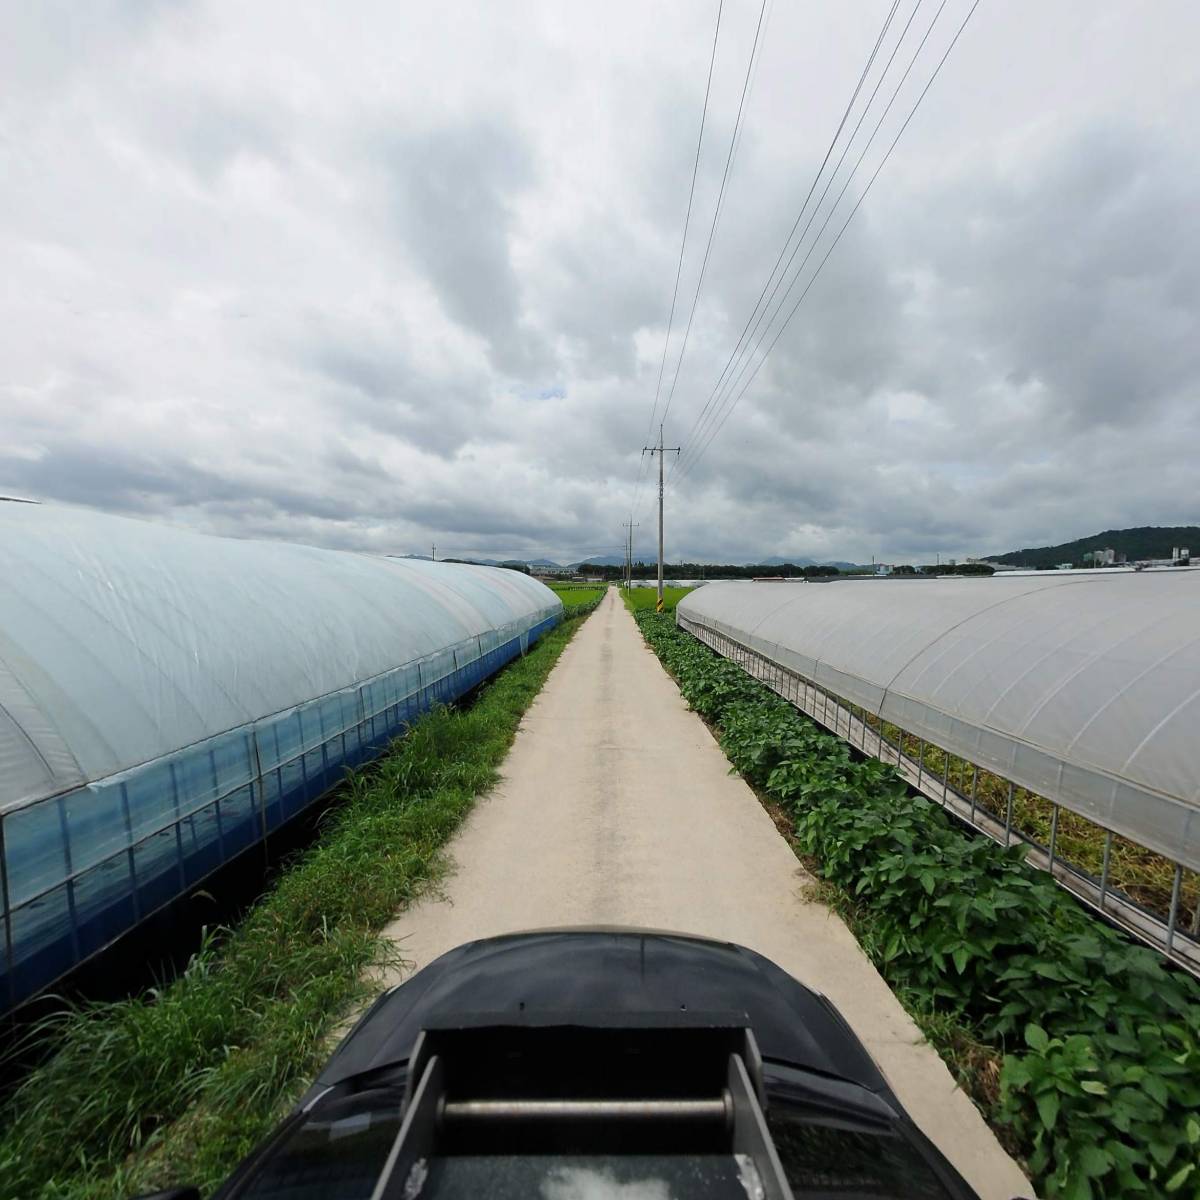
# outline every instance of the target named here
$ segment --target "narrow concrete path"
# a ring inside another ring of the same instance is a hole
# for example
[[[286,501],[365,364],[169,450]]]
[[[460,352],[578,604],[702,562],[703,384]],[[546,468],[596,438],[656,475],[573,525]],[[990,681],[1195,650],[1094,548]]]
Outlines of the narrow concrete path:
[[[414,970],[465,941],[512,931],[559,925],[612,924],[658,928],[735,941],[762,953],[803,982],[828,995],[868,1047],[914,1119],[986,1200],[1032,1195],[1029,1185],[909,1018],[839,918],[802,896],[808,877],[747,784],[728,774],[728,762],[701,720],[688,710],[676,687],[647,646],[614,588],[569,645],[525,719],[503,768],[502,785],[479,803],[449,848],[455,868],[443,891],[412,906],[387,931]]]

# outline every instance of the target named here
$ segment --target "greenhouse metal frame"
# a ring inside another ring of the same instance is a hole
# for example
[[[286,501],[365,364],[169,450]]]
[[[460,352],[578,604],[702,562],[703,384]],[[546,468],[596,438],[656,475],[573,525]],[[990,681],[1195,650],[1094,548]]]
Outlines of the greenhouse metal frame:
[[[0,894],[3,898],[0,1011],[18,1005],[193,888],[216,869],[256,846],[382,750],[428,708],[460,697],[524,651],[561,619],[561,603],[551,590],[519,572],[218,537],[75,509],[0,503]]]

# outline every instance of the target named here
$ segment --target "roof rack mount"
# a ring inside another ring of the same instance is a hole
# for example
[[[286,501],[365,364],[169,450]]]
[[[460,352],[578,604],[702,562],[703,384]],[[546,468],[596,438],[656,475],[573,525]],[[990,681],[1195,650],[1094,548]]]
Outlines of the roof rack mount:
[[[372,1200],[435,1200],[479,1194],[481,1187],[497,1198],[538,1194],[544,1181],[588,1183],[590,1195],[616,1195],[634,1181],[662,1180],[672,1195],[792,1200],[764,1115],[761,1061],[751,1030],[745,1026],[707,1025],[690,1013],[691,1022],[627,1027],[496,1025],[422,1031],[410,1061],[403,1120],[372,1194]]]

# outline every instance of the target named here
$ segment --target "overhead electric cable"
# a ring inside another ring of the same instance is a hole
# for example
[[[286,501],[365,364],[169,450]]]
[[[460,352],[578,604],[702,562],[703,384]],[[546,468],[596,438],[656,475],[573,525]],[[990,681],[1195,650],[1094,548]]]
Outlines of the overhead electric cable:
[[[748,98],[753,96],[762,59],[762,54],[758,53],[757,57],[752,57],[752,71],[749,83]],[[744,122],[735,132],[733,157],[730,169],[731,173],[736,169],[737,158],[745,130]],[[765,33],[770,27],[775,5],[775,0],[767,0],[765,16],[762,20],[763,39],[765,43]]]
[[[724,0],[719,0],[701,119],[679,256],[662,359],[646,440],[650,440],[659,401],[676,305],[694,196],[710,94]],[[645,460],[643,455],[639,465],[639,472],[631,505],[631,521],[645,470]]]
[[[886,105],[852,167],[799,266],[794,272],[782,297],[754,345],[746,350],[734,372],[718,390],[719,394],[708,418],[710,428],[770,332],[770,327],[784,306],[831,220],[864,158],[901,91],[948,1],[942,0]],[[751,333],[753,339],[783,280],[819,212],[879,89],[922,3],[917,0],[885,67],[810,217],[808,222]],[[696,429],[691,445],[693,449],[703,435]]]
[[[783,260],[819,181],[851,112],[901,1],[893,0],[876,40],[827,150],[771,271],[764,284],[735,346],[706,402],[687,437],[683,441],[685,455],[693,437],[708,411],[758,312],[764,296]]]
[[[813,275],[798,298],[753,371],[704,444],[688,465],[689,471],[697,464],[753,381],[805,298],[883,169],[896,146],[980,3],[980,0],[974,1],[906,118],[852,209],[833,240]]]
[[[768,317],[769,311],[782,284],[806,239],[816,217],[822,206],[873,103],[910,28],[923,0],[916,0],[915,4],[868,98],[834,168],[809,216],[808,220],[771,290],[760,310],[757,303],[739,341],[708,398],[703,409],[684,442],[684,451],[674,466],[677,471],[680,462],[689,454],[703,437],[731,392],[736,388],[738,377],[744,373],[747,364],[761,345],[778,310]],[[887,29],[898,4],[897,0],[888,16],[864,73],[864,79],[879,47],[886,35]],[[803,216],[802,208],[780,254],[780,260],[786,251],[796,227]],[[893,93],[892,99],[885,111],[885,116],[916,59],[915,54],[898,87]],[[845,190],[845,183],[813,244],[819,239],[831,215]],[[830,147],[830,153],[836,144],[837,137],[845,125],[845,115]],[[767,330],[753,342],[765,317],[767,321]],[[918,54],[941,11],[940,7],[918,50]],[[763,289],[764,293],[780,263],[778,259]],[[862,160],[861,153],[847,180],[852,178]],[[820,170],[805,201],[805,206],[820,178]],[[867,143],[868,148],[878,132],[880,121],[876,126]],[[812,246],[801,265],[800,271],[811,255]],[[829,158],[828,152],[821,168],[822,172]],[[851,104],[847,109],[847,116],[853,104],[854,97],[852,97]],[[789,285],[789,292],[795,281],[794,276]],[[786,301],[786,291],[784,300],[780,302],[780,308]],[[764,298],[760,292],[759,302]],[[860,89],[856,88],[855,97]]]
[[[685,332],[667,400],[660,420],[664,421],[669,410],[687,349],[690,332],[700,296],[715,235],[720,217],[735,150],[741,129],[744,107],[757,54],[767,4],[767,0],[762,0],[753,42],[747,66],[735,121],[705,251]]]

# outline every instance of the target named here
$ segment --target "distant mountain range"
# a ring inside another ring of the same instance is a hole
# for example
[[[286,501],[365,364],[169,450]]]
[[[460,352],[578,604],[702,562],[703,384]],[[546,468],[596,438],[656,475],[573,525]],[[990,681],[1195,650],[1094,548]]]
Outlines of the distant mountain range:
[[[521,559],[511,559],[499,560],[487,558],[469,558],[452,555],[448,555],[444,560],[439,557],[438,561],[448,561],[466,563],[473,565],[502,566],[556,567],[560,565],[548,559],[525,560]],[[406,554],[395,557],[413,560],[430,561],[430,556],[418,554]]]
[[[716,567],[722,565],[751,566],[762,566],[766,567],[791,565],[798,567],[821,565],[836,567],[841,570],[851,570],[862,569],[858,564],[842,561],[819,561],[806,557],[767,556],[763,558],[758,558],[722,564],[709,563],[704,565]],[[606,555],[593,557],[569,565],[575,568],[591,566],[623,566],[625,561],[624,555]],[[656,555],[652,552],[634,552],[634,562],[653,563]],[[681,564],[676,560],[672,560],[672,566],[676,568]],[[544,563],[531,565],[554,565]]]
[[[723,564],[685,564],[696,566],[703,565],[716,568],[722,565],[743,566],[779,567],[788,565],[799,567],[820,565],[836,567],[841,570],[849,570],[862,569],[856,564],[842,561],[822,562],[806,557],[793,557],[770,556],[763,558],[759,558]],[[594,557],[571,565],[575,567],[598,566],[622,566],[625,561],[624,556],[616,555]],[[655,553],[634,553],[634,562],[651,563],[655,561]],[[678,560],[672,560],[669,565],[676,571],[682,564]]]
[[[622,555],[606,555],[589,558],[569,565],[574,568],[589,566],[623,566],[626,558]],[[648,561],[643,557],[635,554],[634,561]]]
[[[625,560],[624,555],[603,555],[564,564],[545,558],[526,560],[521,559],[459,558],[453,555],[449,558],[478,565],[495,566],[508,566],[523,564],[533,568],[559,568],[566,565],[574,570],[590,566],[607,567],[624,566]],[[806,557],[769,556],[764,558],[746,560],[730,565],[767,567],[791,565],[796,567],[813,566],[832,566],[845,571],[863,569],[858,564],[842,561],[828,561],[822,562]],[[656,557],[654,551],[636,551],[633,556],[634,562],[652,563]],[[431,556],[418,554],[406,554],[398,557],[416,560],[429,561]],[[1200,549],[1200,536],[1196,541]]]
[[[810,566],[830,566],[846,571],[863,569],[860,564],[837,560],[816,560],[806,557],[791,557],[769,556],[765,558],[748,560],[744,565],[753,566],[781,566],[790,565],[799,567]]]
[[[1200,526],[1176,527],[1137,527],[1120,530],[1107,530],[1092,536],[1057,545],[1022,549],[991,557],[991,561],[1036,568],[1053,566],[1066,562],[1080,563],[1086,552],[1110,548],[1130,561],[1168,558],[1176,547],[1188,547],[1200,558]]]

